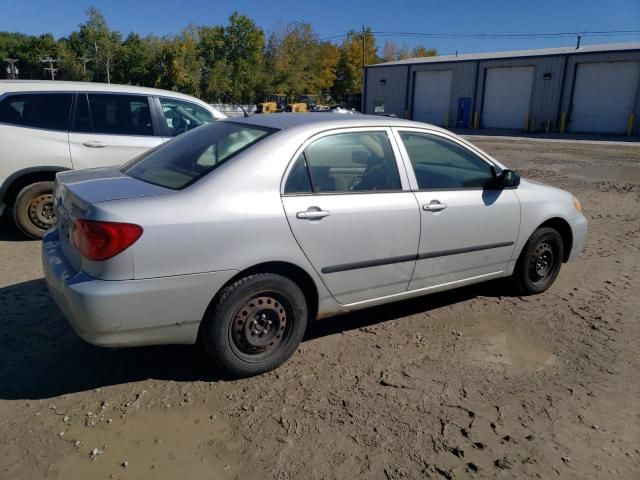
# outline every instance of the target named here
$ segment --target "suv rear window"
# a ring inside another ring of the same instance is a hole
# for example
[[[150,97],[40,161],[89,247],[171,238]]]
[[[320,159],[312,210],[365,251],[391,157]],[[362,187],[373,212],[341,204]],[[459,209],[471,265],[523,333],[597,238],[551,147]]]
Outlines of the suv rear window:
[[[188,186],[244,150],[260,141],[276,130],[267,128],[230,122],[215,122],[195,129],[159,146],[122,166],[121,171],[134,178],[157,185],[177,190]]]
[[[9,95],[0,100],[0,123],[4,123],[19,126],[60,131],[68,131],[68,126],[72,100],[72,93],[30,93],[28,94],[15,94]]]

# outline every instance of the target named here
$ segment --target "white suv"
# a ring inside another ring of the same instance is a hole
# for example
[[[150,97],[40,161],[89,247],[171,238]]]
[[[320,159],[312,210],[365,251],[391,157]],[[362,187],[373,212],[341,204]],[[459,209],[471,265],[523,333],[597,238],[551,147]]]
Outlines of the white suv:
[[[6,207],[13,207],[15,222],[24,233],[35,238],[41,238],[46,230],[55,223],[52,190],[56,173],[60,171],[121,164],[183,132],[225,116],[213,107],[193,97],[173,92],[149,88],[95,83],[50,81],[0,81],[0,216]]]

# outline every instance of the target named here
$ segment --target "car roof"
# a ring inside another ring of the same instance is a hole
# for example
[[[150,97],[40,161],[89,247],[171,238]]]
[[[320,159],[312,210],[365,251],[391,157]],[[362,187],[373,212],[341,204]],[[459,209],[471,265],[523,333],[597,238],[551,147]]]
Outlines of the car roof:
[[[173,98],[182,98],[192,101],[196,100],[201,103],[205,103],[198,99],[189,95],[176,92],[146,87],[127,85],[92,82],[38,80],[0,80],[0,93],[19,91],[25,92],[40,91],[80,91],[103,92],[134,93],[149,95],[165,96],[169,96]]]
[[[277,129],[281,130],[288,129],[296,129],[321,130],[337,128],[358,127],[411,127],[426,128],[442,131],[446,131],[434,125],[387,116],[355,114],[344,114],[324,112],[308,112],[304,113],[282,113],[250,115],[249,117],[239,117],[229,118],[222,121],[228,121]]]

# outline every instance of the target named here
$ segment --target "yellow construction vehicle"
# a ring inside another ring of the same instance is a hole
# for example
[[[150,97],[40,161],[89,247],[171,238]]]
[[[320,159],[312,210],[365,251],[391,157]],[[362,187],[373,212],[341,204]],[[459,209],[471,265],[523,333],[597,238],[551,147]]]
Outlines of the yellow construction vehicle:
[[[282,94],[275,94],[271,95],[267,95],[262,102],[257,105],[256,113],[278,113],[282,112],[286,110],[288,105],[288,100],[286,95]]]
[[[329,111],[329,106],[327,105],[318,104],[318,100],[316,95],[305,94],[307,95],[302,95],[298,97],[298,102],[306,104],[307,108],[306,111],[316,112],[320,112]]]

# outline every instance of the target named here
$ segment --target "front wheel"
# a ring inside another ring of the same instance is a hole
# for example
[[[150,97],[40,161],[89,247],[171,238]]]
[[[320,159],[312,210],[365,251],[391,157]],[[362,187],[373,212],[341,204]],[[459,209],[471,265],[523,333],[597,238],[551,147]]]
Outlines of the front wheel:
[[[547,227],[537,228],[525,245],[516,266],[513,277],[517,291],[524,296],[543,292],[551,286],[559,274],[564,253],[562,239],[557,230]]]
[[[41,239],[46,231],[55,225],[56,221],[56,217],[54,208],[53,191],[54,183],[50,181],[45,181],[32,184],[25,187],[18,193],[14,206],[14,218],[17,225],[23,233],[32,238]]]
[[[245,377],[260,374],[276,368],[286,361],[295,351],[302,339],[306,329],[308,310],[304,295],[300,288],[290,279],[277,274],[261,273],[242,278],[228,286],[222,291],[217,300],[208,310],[201,326],[199,339],[208,355],[218,367],[234,377]]]

